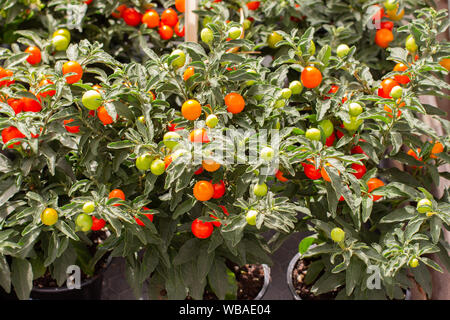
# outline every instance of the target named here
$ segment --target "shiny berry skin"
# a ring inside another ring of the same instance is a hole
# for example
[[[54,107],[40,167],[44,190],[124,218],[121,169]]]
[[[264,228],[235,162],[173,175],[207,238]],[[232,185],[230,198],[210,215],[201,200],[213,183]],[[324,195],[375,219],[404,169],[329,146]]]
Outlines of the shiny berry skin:
[[[200,239],[205,239],[211,236],[211,235],[213,231],[213,224],[210,222],[203,222],[198,219],[196,219],[192,222],[191,226],[191,230],[195,237],[199,238]]]

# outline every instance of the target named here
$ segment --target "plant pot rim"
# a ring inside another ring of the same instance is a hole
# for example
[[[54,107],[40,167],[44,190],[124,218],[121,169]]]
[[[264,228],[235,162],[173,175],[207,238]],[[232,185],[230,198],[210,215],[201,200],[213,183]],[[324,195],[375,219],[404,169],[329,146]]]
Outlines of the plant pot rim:
[[[296,300],[303,300],[296,292],[293,284],[292,277],[292,273],[297,261],[301,259],[301,255],[298,251],[291,260],[288,266],[287,271],[287,283],[290,291],[295,301]],[[411,300],[411,290],[408,288],[406,291],[405,296],[405,300]]]
[[[105,268],[102,268],[99,273],[88,279],[83,280],[80,285],[80,290],[83,286],[84,287],[89,285],[95,281],[100,277],[102,277],[104,273],[108,268],[112,262],[112,258],[111,254],[110,254],[106,261],[106,265]],[[48,287],[40,288],[33,286],[32,291],[32,292],[47,293],[54,293],[71,291],[74,289],[69,289],[65,283],[64,286],[60,287]]]
[[[262,300],[262,299],[266,293],[269,285],[271,281],[271,269],[268,265],[264,264],[262,264],[262,265],[264,272],[264,282],[263,286],[258,294],[253,300]]]

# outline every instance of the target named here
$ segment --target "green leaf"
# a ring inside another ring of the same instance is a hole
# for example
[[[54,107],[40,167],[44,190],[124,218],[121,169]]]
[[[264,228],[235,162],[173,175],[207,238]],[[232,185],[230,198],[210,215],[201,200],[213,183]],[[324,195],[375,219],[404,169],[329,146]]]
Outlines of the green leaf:
[[[300,254],[304,254],[315,241],[316,241],[316,237],[312,237],[311,235],[311,237],[307,237],[303,238],[299,244],[298,249],[300,253]]]
[[[12,268],[11,277],[11,281],[15,292],[18,298],[22,300],[26,300],[29,299],[33,284],[32,283],[33,279],[33,275],[31,263],[24,259],[14,258],[13,257],[12,262],[11,270]]]

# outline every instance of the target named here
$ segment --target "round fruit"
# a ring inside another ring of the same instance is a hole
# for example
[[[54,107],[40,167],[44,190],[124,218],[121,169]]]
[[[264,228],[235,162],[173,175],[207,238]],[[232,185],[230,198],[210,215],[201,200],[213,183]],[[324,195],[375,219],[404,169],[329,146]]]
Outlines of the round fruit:
[[[91,230],[94,231],[98,231],[104,228],[106,224],[106,221],[103,219],[99,219],[94,216],[92,216],[92,225]]]
[[[397,8],[398,6],[398,1],[396,0],[386,0],[384,3],[384,5],[387,11],[388,10],[392,10]]]
[[[119,5],[111,15],[115,18],[118,19],[122,17],[123,11],[128,7],[124,4],[120,5]]]
[[[419,260],[415,258],[414,257],[411,261],[410,259],[409,266],[412,268],[416,268],[419,264]]]
[[[368,191],[370,193],[380,187],[384,186],[384,182],[379,179],[375,178],[372,178],[367,181]],[[376,201],[382,198],[382,196],[378,195],[372,195],[373,202],[374,201]]]
[[[173,31],[172,27],[171,27],[167,25],[161,25],[159,29],[159,33],[161,38],[164,40],[168,40],[172,38],[173,36],[174,31]]]
[[[186,57],[184,52],[182,50],[176,49],[171,54],[172,57],[177,56],[179,56],[173,60],[172,59],[171,65],[174,69],[178,69],[184,65],[186,61]]]
[[[22,112],[24,104],[22,99],[15,99],[11,98],[7,100],[8,105],[14,110],[15,114]]]
[[[404,75],[395,75],[394,77],[395,81],[402,84],[406,84],[410,82],[410,78],[408,76]],[[401,63],[397,63],[393,70],[394,71],[399,72],[403,72],[407,70],[408,68],[405,64]]]
[[[203,28],[201,31],[201,35],[200,33],[201,39],[202,41],[208,44],[209,43],[212,41],[214,37],[213,32],[211,29],[207,28]]]
[[[225,104],[227,107],[227,111],[232,113],[235,114],[242,112],[245,106],[245,101],[242,96],[238,93],[233,92],[228,94],[225,97]]]
[[[258,9],[260,5],[260,1],[251,1],[246,4],[248,9],[253,11]]]
[[[97,115],[100,120],[103,124],[104,125],[112,124],[114,121],[112,117],[110,116],[108,112],[104,106],[100,106],[97,110]]]
[[[157,159],[157,160],[152,161],[150,169],[153,174],[158,176],[164,173],[165,171],[165,163],[163,160]]]
[[[175,10],[168,8],[161,14],[161,20],[162,24],[172,27],[174,27],[178,21],[178,16]]]
[[[95,209],[95,203],[91,201],[89,201],[85,203],[84,204],[82,209],[84,213],[92,213]]]
[[[344,122],[344,127],[349,131],[356,131],[363,122],[363,120],[361,119],[358,120],[357,117],[350,117],[350,122]]]
[[[274,150],[270,147],[263,147],[261,151],[261,158],[266,161],[271,161],[273,159],[274,155]]]
[[[69,73],[74,73],[76,74],[72,75],[66,77],[66,81],[68,84],[72,84],[77,82],[81,79],[83,74],[83,70],[81,66],[78,62],[74,61],[69,61],[65,63],[64,62],[62,69],[63,76]]]
[[[398,21],[402,19],[405,13],[405,11],[403,8],[399,13],[398,10],[398,4],[396,8],[392,10],[388,10],[387,9],[386,14],[391,20],[395,21]]]
[[[212,197],[214,199],[218,199],[222,197],[225,193],[226,189],[223,181],[222,179],[219,183],[214,184],[213,183],[214,193]]]
[[[168,132],[164,135],[163,140],[163,141],[166,147],[170,149],[172,149],[176,146],[178,145],[180,139],[180,135],[175,132]]]
[[[118,198],[122,200],[125,200],[125,195],[123,191],[119,189],[115,189],[110,192],[108,197],[110,198],[108,199],[117,198]]]
[[[301,76],[301,81],[303,85],[305,87],[310,89],[315,88],[321,84],[322,80],[322,75],[320,71],[315,67],[311,66],[308,66],[302,71]]]
[[[345,239],[345,231],[340,228],[335,228],[331,230],[331,239],[335,242],[339,243],[344,241]]]
[[[281,35],[274,31],[269,36],[267,40],[269,47],[274,49],[279,42],[283,40],[283,37]]]
[[[213,160],[208,159],[203,161],[202,160],[202,165],[205,170],[209,172],[214,172],[218,170],[221,166],[220,163],[218,163]]]
[[[65,51],[68,47],[70,43],[70,40],[64,36],[61,35],[57,35],[52,38],[52,43],[55,48],[56,51]]]
[[[153,158],[151,154],[149,153],[145,153],[137,158],[136,161],[136,166],[138,170],[145,171],[149,170],[151,166]]]
[[[175,6],[178,11],[182,13],[185,12],[185,0],[176,0],[175,2]]]
[[[63,36],[68,39],[69,43],[71,39],[71,35],[69,30],[62,28],[63,29],[59,29],[54,32],[52,36],[53,38],[57,36]]]
[[[329,119],[326,119],[319,122],[319,127],[324,131],[325,135],[326,138],[330,137],[333,133],[334,129],[334,125],[333,124]],[[320,131],[319,132],[320,134]]]
[[[85,107],[90,110],[97,110],[101,105],[103,101],[101,94],[98,91],[94,90],[89,90],[84,93],[82,98],[82,102]]]
[[[396,87],[393,87],[390,93],[390,94],[393,99],[397,99],[401,98],[403,93],[403,89],[399,86],[394,86]]]
[[[321,131],[319,129],[315,128],[311,128],[306,131],[305,136],[307,139],[315,141],[320,141],[321,137]]]
[[[124,20],[126,24],[133,27],[139,25],[142,19],[142,14],[135,9],[133,8],[127,8],[122,12],[121,16]]]
[[[34,46],[29,46],[25,51],[25,53],[29,53],[30,54],[26,60],[26,61],[32,65],[33,65],[37,64],[41,62],[41,51],[38,47]]]
[[[303,86],[301,82],[296,80],[294,81],[293,81],[289,84],[289,88],[292,92],[292,94],[300,94],[302,92],[303,88]]]
[[[51,89],[47,91],[42,91],[38,94],[44,98],[48,96],[53,96],[56,94],[56,90],[53,90]],[[39,83],[39,87],[43,87],[48,85],[52,85],[55,84],[51,81],[52,80],[44,79]]]
[[[268,191],[268,188],[266,184],[264,183],[260,184],[256,184],[253,189],[253,191],[256,196],[262,197],[266,195]]]
[[[282,171],[281,170],[277,170],[275,176],[280,182],[286,182],[290,180],[285,177],[284,176]]]
[[[195,70],[194,72],[194,67],[188,67],[185,71],[183,75],[184,82],[185,81],[187,81],[193,74],[194,76]]]
[[[281,90],[281,97],[284,99],[289,99],[291,97],[292,93],[291,89],[287,88],[285,88]]]
[[[202,239],[206,239],[206,238],[210,237],[213,231],[213,224],[210,222],[204,222],[198,219],[196,219],[192,222],[191,226],[191,230],[195,237]]]
[[[197,101],[192,99],[185,102],[184,102],[182,106],[181,111],[182,114],[185,119],[193,121],[199,118],[201,114],[202,110],[200,103]]]
[[[412,35],[408,35],[407,40],[406,38],[405,46],[407,50],[411,53],[415,53],[417,51],[418,47],[414,38]]]
[[[333,145],[335,140],[335,138],[336,138],[334,133],[332,133],[327,139],[326,137],[325,145],[328,146],[328,147]]]
[[[145,226],[145,223],[141,220],[139,219],[141,218],[134,217],[137,224],[141,226]],[[153,222],[154,216],[153,214],[145,213],[143,215],[148,218],[151,222]],[[145,211],[149,211],[152,210],[146,207],[141,208]]]
[[[444,58],[439,61],[439,63],[440,65],[446,69],[448,70],[446,71],[450,71],[450,59],[448,58]]]
[[[196,183],[193,189],[193,193],[195,198],[199,201],[207,201],[211,199],[213,197],[214,193],[214,189],[213,185],[209,181],[201,180]]]
[[[244,30],[248,30],[251,26],[251,22],[252,23],[249,19],[245,19],[243,23]]]
[[[442,143],[438,141],[436,141],[433,145],[431,152],[433,154],[438,154],[444,151],[444,147]]]
[[[79,133],[80,129],[80,126],[68,126],[67,124],[71,123],[76,120],[72,119],[66,119],[68,120],[64,120],[63,123],[66,130],[67,131],[70,133]]]
[[[341,58],[349,54],[350,49],[347,44],[342,44],[338,46],[336,51],[339,58],[340,56]]]
[[[383,94],[383,97],[391,98],[390,94],[391,94],[392,89],[397,86],[399,86],[398,82],[393,79],[389,78],[386,78],[388,79],[384,79],[381,83],[381,86]]]
[[[433,206],[431,201],[430,200],[425,198],[426,199],[421,199],[417,204],[417,211],[420,213],[426,213],[432,210],[432,206]]]
[[[258,215],[258,211],[254,210],[249,210],[246,214],[246,220],[249,225],[256,225],[256,220]]]
[[[196,129],[191,132],[189,138],[191,142],[200,143],[209,143],[210,141],[207,135],[207,133],[205,129],[203,128],[201,129]]]
[[[228,37],[232,39],[233,40],[238,39],[241,35],[241,29],[237,27],[232,27],[228,32]]]
[[[82,230],[80,231],[86,232],[90,230],[93,224],[92,217],[84,213],[78,215],[75,221],[76,225]]]
[[[21,133],[16,127],[12,126],[3,129],[1,134],[2,136],[2,140],[4,144],[7,144],[10,140],[14,139],[25,138],[26,136]],[[12,144],[7,147],[11,149],[15,146],[13,145],[19,145],[20,143],[21,142],[16,142]]]
[[[56,210],[52,208],[46,208],[41,214],[40,218],[42,223],[48,226],[54,225],[58,220],[58,214]]]
[[[353,117],[357,117],[358,116],[363,112],[363,108],[359,103],[353,102],[348,106],[348,114]]]
[[[36,100],[31,98],[25,97],[24,97],[20,100],[22,100],[22,111],[25,112],[39,112],[42,110],[42,106],[39,101]],[[37,98],[38,100],[40,99],[38,98]]]
[[[140,21],[144,24],[147,25],[148,28],[154,28],[159,26],[160,22],[160,18],[158,13],[154,10],[149,10],[142,16],[142,20]]]
[[[213,128],[216,127],[219,121],[218,117],[216,115],[212,114],[206,118],[206,124],[209,128]]]
[[[274,108],[281,108],[285,106],[286,102],[285,100],[281,99],[277,100],[276,100],[274,104]]]
[[[353,163],[351,166],[351,168],[355,170],[357,172],[352,172],[352,173],[357,179],[361,179],[365,174],[367,171],[367,169],[365,165],[360,165],[356,163]]]
[[[392,41],[394,40],[394,36],[391,30],[387,29],[380,29],[376,31],[375,39],[375,43],[382,48],[387,48]]]
[[[321,170],[320,169],[316,169],[314,164],[312,160],[308,160],[308,161],[313,163],[309,164],[311,163],[302,163],[305,175],[310,179],[312,180],[316,180],[322,178]]]

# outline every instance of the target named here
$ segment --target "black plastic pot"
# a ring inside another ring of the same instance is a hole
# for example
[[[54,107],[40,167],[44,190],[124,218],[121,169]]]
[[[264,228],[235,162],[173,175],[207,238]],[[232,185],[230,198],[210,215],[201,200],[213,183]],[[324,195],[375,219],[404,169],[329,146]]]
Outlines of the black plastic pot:
[[[262,266],[264,270],[264,282],[263,286],[258,294],[254,299],[255,300],[262,300],[262,299],[266,293],[269,285],[271,281],[271,276],[270,274],[271,270],[269,266],[265,264],[262,264]]]
[[[293,285],[292,276],[293,270],[297,262],[301,257],[301,253],[297,253],[291,260],[288,266],[287,273],[287,283],[294,300],[302,300],[300,296],[297,294]],[[408,289],[405,294],[405,300],[411,300],[411,293],[409,289]]]
[[[68,289],[65,285],[61,287],[43,288],[33,287],[30,296],[30,300],[101,300],[103,275],[111,263],[111,256],[108,258],[106,267],[93,277],[81,282],[80,289]],[[13,291],[8,294],[0,287],[0,300],[19,300]]]

